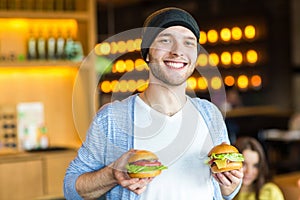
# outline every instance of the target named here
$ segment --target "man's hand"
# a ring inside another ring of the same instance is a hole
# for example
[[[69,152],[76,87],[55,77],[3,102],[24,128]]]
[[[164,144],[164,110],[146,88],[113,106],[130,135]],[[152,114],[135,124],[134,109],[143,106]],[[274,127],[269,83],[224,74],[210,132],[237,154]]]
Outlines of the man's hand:
[[[244,175],[243,173],[243,169],[242,168],[238,170],[234,170],[226,172],[220,173],[216,173],[212,175],[217,181],[220,185],[221,191],[223,193],[221,194],[226,196],[231,194],[238,186],[241,182]]]
[[[124,154],[117,160],[111,165],[113,171],[113,175],[116,180],[118,184],[127,189],[132,191],[137,194],[139,194],[143,193],[146,189],[147,185],[154,179],[152,178],[145,178],[141,179],[137,178],[131,178],[128,176],[126,167],[129,158],[135,150],[130,150]]]

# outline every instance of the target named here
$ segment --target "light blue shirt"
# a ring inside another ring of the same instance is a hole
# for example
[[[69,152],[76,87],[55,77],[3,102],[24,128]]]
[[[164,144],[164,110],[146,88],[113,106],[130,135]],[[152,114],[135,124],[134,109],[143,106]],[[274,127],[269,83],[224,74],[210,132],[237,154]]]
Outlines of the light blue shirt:
[[[76,180],[81,174],[98,170],[105,167],[119,158],[119,157],[130,149],[134,148],[133,136],[134,128],[134,108],[136,95],[132,95],[124,100],[118,101],[104,105],[97,113],[92,122],[88,131],[85,141],[79,150],[77,156],[70,164],[67,170],[64,181],[64,194],[67,200],[73,200],[82,199],[78,194],[75,187]],[[198,98],[192,98],[188,97],[203,117],[205,121],[214,144],[217,145],[223,142],[229,143],[229,140],[225,123],[223,117],[217,107],[209,101]],[[138,200],[139,196],[132,192],[118,185],[108,191],[106,195],[107,200]],[[214,199],[219,200],[223,199],[228,200],[233,198],[241,187],[238,187],[231,195],[222,197],[218,182],[212,178],[214,189]]]

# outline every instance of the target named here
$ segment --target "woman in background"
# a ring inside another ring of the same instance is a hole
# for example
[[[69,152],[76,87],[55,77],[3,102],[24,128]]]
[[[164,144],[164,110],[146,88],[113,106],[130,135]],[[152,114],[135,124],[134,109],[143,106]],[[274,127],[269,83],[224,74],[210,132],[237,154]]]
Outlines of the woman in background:
[[[262,146],[255,138],[249,137],[239,137],[236,141],[235,145],[238,149],[244,156],[245,160],[243,164],[244,177],[243,178],[243,183],[239,192],[233,200],[285,200],[282,192],[278,186],[270,181],[269,170],[264,150]]]

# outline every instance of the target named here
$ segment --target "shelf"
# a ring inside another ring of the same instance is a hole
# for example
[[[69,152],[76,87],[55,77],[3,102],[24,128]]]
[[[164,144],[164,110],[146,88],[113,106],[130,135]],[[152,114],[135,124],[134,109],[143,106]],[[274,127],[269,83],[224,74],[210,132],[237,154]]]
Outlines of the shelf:
[[[76,67],[76,68],[80,67],[81,62],[63,61],[65,60],[59,61],[60,60],[54,61],[56,60],[51,61],[41,60],[39,61],[25,61],[7,62],[0,62],[0,68],[9,67],[46,67],[66,67]]]
[[[82,11],[55,11],[57,12],[49,11],[34,11],[36,12],[30,11],[3,11],[3,9],[0,13],[0,18],[34,18],[39,19],[43,18],[48,19],[75,19],[79,21],[86,20],[88,20],[90,16],[89,17],[89,13]]]

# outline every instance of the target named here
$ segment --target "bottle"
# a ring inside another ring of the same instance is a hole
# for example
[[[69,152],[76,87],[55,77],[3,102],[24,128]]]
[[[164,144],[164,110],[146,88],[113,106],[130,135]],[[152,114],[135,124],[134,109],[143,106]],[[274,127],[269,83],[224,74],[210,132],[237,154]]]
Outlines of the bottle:
[[[47,40],[47,58],[50,60],[54,60],[55,58],[55,47],[56,41],[55,37],[54,37],[50,26],[49,32],[49,36]]]
[[[30,29],[29,34],[28,42],[27,43],[28,59],[31,60],[36,59],[37,57],[37,45],[36,36],[35,38],[34,33],[32,29]]]
[[[47,128],[45,126],[41,126],[40,129],[39,145],[41,149],[45,149],[49,147],[49,139],[47,133]]]
[[[72,59],[74,56],[74,41],[72,36],[71,31],[69,28],[67,31],[67,37],[66,41],[65,50],[66,59],[68,60],[72,60]]]
[[[46,57],[46,41],[44,35],[43,37],[43,33],[42,30],[40,30],[38,39],[37,44],[38,59],[45,59]]]
[[[64,54],[65,40],[63,36],[62,35],[61,30],[58,30],[58,36],[56,42],[56,58],[58,59],[62,59],[64,58]]]
[[[30,126],[24,128],[24,132],[23,143],[22,145],[25,150],[31,150],[36,148],[37,146],[37,126],[33,124],[28,125]]]

